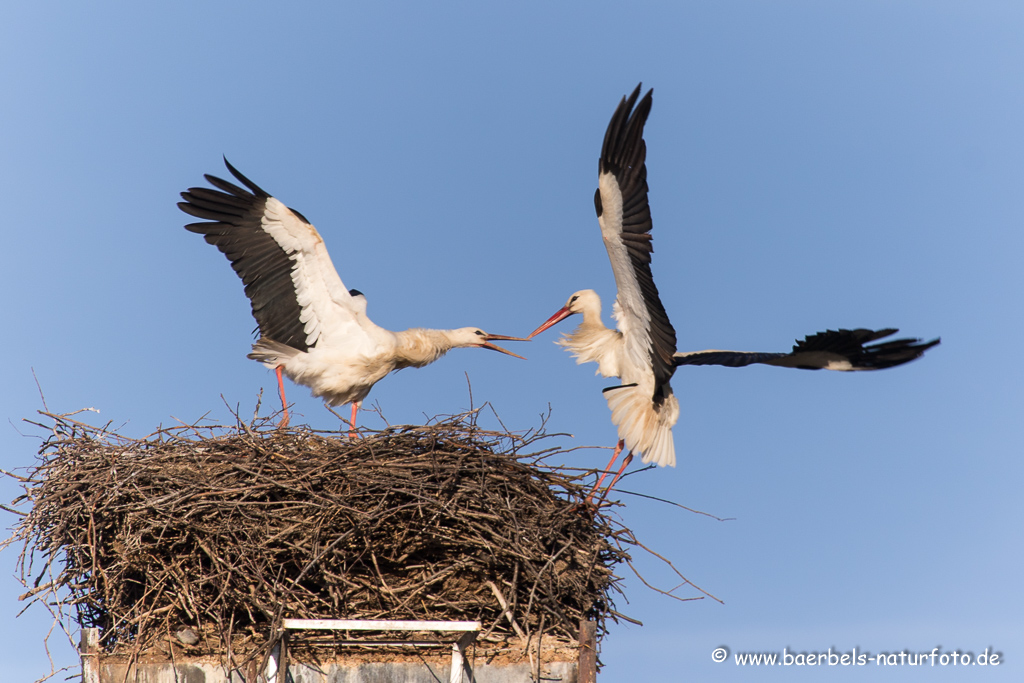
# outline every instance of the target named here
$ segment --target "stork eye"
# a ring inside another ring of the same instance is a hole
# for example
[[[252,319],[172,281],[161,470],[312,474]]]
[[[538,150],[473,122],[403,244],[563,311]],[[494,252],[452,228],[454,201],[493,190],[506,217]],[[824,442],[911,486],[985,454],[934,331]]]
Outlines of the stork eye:
[[[574,303],[578,300],[578,296],[576,296],[574,295],[570,300],[570,304]]]
[[[475,330],[475,334],[479,336],[486,336],[484,332],[481,330]]]

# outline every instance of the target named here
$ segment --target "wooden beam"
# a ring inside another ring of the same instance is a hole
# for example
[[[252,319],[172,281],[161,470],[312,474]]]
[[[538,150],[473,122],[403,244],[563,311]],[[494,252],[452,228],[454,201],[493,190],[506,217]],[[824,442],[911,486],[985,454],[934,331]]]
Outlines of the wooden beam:
[[[581,620],[580,624],[579,635],[578,683],[596,683],[597,665],[596,621],[591,620]]]
[[[287,671],[288,666],[287,657],[288,657],[287,648],[288,632],[285,630],[281,635],[279,643],[279,653],[277,665],[278,667],[276,679],[276,683],[287,683],[288,678]]]

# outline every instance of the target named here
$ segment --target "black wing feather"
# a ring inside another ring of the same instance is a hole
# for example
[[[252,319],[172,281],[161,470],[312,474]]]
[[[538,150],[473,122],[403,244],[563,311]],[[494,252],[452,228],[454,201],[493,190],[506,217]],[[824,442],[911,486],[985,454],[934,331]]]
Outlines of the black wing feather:
[[[862,328],[851,330],[841,329],[837,331],[830,330],[812,335],[795,343],[792,355],[822,351],[839,354],[847,358],[856,369],[881,369],[898,366],[918,358],[930,348],[939,344],[941,340],[937,338],[928,342],[923,342],[919,339],[907,338],[898,339],[871,345],[869,343],[896,333],[899,329],[891,328],[875,331]]]
[[[643,136],[644,126],[652,107],[652,89],[637,103],[641,88],[640,83],[630,96],[622,99],[607,128],[599,164],[599,173],[613,173],[623,196],[622,238],[650,318],[650,358],[655,378],[655,402],[661,401],[666,394],[665,388],[675,370],[673,358],[676,348],[676,333],[670,322],[653,279],[651,264],[653,249],[651,231],[653,225],[648,200],[648,187],[646,179],[646,146]],[[598,193],[596,204],[599,216],[602,210]]]
[[[795,343],[791,353],[717,351],[705,351],[677,354],[674,360],[676,365],[719,365],[729,367],[742,367],[753,364],[765,364],[802,369],[818,370],[826,367],[829,361],[844,359],[849,361],[852,370],[875,370],[898,366],[921,357],[928,349],[940,344],[939,338],[924,343],[919,339],[905,338],[874,344],[870,343],[896,333],[899,329],[889,328],[876,331],[862,328],[852,330],[842,329],[817,333]]]
[[[261,224],[270,195],[239,172],[225,159],[227,168],[248,190],[215,176],[205,175],[206,180],[217,189],[192,188],[180,194],[185,201],[177,204],[182,211],[205,221],[185,225],[186,230],[204,235],[207,242],[216,246],[228,259],[243,283],[262,337],[285,344],[301,351],[308,350],[304,325],[300,319],[301,309],[296,297],[291,275],[294,263]],[[294,214],[307,223],[306,219],[293,209]]]
[[[789,356],[791,354],[775,352],[744,352],[711,350],[707,351],[690,352],[681,354],[674,357],[675,366],[690,365],[715,365],[729,367],[742,367],[753,364],[764,363]]]

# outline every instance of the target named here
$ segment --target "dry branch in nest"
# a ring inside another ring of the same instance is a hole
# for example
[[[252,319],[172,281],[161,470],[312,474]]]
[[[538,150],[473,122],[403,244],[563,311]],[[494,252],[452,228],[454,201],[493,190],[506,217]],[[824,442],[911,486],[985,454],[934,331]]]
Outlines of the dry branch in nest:
[[[23,543],[18,569],[34,600],[72,611],[80,627],[99,627],[107,651],[141,653],[187,626],[203,636],[196,648],[234,658],[259,651],[284,618],[480,620],[489,640],[520,634],[575,639],[580,619],[595,619],[603,636],[607,619],[619,617],[611,598],[622,590],[615,569],[637,544],[630,532],[601,509],[580,505],[589,488],[590,473],[569,472],[544,464],[557,449],[542,449],[543,432],[517,435],[480,429],[474,412],[421,426],[393,427],[351,439],[305,429],[276,430],[267,421],[230,428],[183,427],[163,429],[143,439],[131,439],[57,415],[35,466],[19,478],[25,492],[14,505],[30,504],[6,544]]]

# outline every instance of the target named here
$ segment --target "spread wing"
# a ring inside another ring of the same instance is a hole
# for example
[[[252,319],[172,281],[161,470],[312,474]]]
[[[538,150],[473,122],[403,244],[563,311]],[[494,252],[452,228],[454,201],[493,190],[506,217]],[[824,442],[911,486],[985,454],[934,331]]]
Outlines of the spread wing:
[[[224,159],[228,170],[245,188],[211,175],[204,176],[216,189],[197,187],[182,193],[183,202],[177,204],[182,211],[204,221],[185,225],[186,229],[199,234],[225,254],[243,283],[262,337],[305,351],[327,338],[347,338],[354,341],[367,336],[356,317],[359,306],[336,272],[320,235],[304,216],[275,199],[239,172]]]
[[[663,306],[651,272],[652,239],[651,235],[652,221],[648,202],[645,161],[646,151],[643,130],[652,105],[652,90],[637,103],[641,88],[639,84],[631,95],[621,101],[607,128],[599,163],[599,185],[594,199],[604,242],[610,259],[618,290],[615,306],[615,317],[624,336],[628,358],[635,368],[650,368],[653,373],[654,387],[653,400],[658,403],[665,398],[668,383],[675,369],[676,335]],[[638,379],[623,376],[623,381],[627,383]]]
[[[896,333],[899,329],[891,328],[876,331],[861,328],[852,330],[829,330],[809,336],[797,342],[790,353],[768,352],[746,352],[711,350],[677,353],[674,358],[675,365],[720,365],[730,367],[741,367],[753,364],[762,364],[803,369],[821,369],[847,371],[875,370],[898,366],[921,357],[928,349],[939,344],[940,338],[925,342],[918,339],[904,338],[873,344],[870,343]]]

